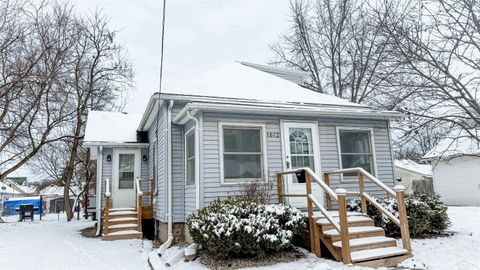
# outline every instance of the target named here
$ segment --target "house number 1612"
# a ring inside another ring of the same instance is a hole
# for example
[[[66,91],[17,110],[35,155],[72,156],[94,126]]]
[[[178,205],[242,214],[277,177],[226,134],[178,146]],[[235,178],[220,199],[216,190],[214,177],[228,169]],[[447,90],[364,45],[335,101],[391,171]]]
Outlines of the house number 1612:
[[[280,132],[267,132],[267,138],[280,138]]]

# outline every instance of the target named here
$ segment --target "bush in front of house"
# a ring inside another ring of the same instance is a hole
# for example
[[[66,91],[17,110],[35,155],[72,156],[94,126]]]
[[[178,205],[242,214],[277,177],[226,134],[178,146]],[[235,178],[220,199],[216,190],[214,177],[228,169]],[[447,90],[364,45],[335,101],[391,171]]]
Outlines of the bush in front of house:
[[[432,195],[424,193],[416,194],[406,195],[405,200],[408,218],[410,235],[414,238],[422,238],[443,233],[449,227],[450,223],[447,213],[448,208],[440,199],[440,197],[437,193]],[[385,216],[374,206],[367,202],[367,212],[374,220],[376,226],[384,228],[387,236],[400,237],[401,235],[399,227]],[[390,196],[385,198],[375,198],[384,208],[398,217],[398,207],[395,199]],[[348,211],[354,211],[361,212],[360,198],[355,198],[348,201],[347,206]]]
[[[299,234],[306,229],[306,225],[304,214],[296,208],[287,205],[271,204],[261,204],[254,202],[237,198],[232,198],[228,199],[219,199],[213,202],[208,206],[198,210],[188,217],[187,222],[190,234],[194,241],[199,244],[211,255],[218,259],[222,259],[236,257],[264,257],[272,253],[290,248],[294,235]]]

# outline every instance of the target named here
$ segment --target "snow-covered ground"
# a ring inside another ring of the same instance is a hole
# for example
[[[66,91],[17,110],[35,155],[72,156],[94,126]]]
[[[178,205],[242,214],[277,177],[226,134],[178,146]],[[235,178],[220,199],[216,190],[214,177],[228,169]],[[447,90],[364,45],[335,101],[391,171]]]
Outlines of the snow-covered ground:
[[[57,214],[45,216],[42,221],[38,221],[38,215],[34,216],[36,221],[16,222],[17,216],[2,217],[8,223],[0,223],[0,269],[40,269],[50,270],[63,269],[85,270],[108,269],[150,269],[147,262],[147,255],[151,248],[151,242],[140,240],[105,241],[98,238],[84,238],[79,230],[93,226],[94,222],[86,220],[66,222],[64,213],[60,215],[60,221],[57,220]]]
[[[94,224],[90,221],[81,221],[65,222],[63,215],[59,222],[56,215],[49,215],[43,221],[25,222],[18,223],[15,216],[6,218],[7,223],[0,223],[0,269],[106,269],[149,269],[147,262],[147,255],[151,248],[151,241],[138,240],[104,241],[81,236],[79,231]],[[441,270],[445,269],[458,270],[475,270],[480,269],[480,207],[450,207],[448,211],[452,224],[450,231],[456,232],[453,236],[434,239],[420,240],[413,240],[413,246],[414,258],[405,262],[402,266],[423,269]],[[311,269],[318,270],[369,269],[358,267],[349,267],[330,260],[320,259],[310,255],[305,258],[295,262],[278,264],[254,269],[271,270]],[[208,269],[197,262],[185,262],[181,261],[168,269]]]

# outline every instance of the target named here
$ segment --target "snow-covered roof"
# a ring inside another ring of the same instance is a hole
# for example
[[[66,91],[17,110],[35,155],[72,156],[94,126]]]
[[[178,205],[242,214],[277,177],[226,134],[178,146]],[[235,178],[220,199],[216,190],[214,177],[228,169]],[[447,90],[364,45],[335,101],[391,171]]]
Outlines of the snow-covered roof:
[[[174,86],[163,91],[166,94],[171,94],[193,96],[225,98],[231,99],[260,101],[284,103],[316,104],[361,107],[365,106],[350,102],[344,99],[334,96],[320,93],[302,87],[297,84],[274,75],[243,64],[239,62],[231,62],[192,77]]]
[[[11,187],[2,182],[0,182],[0,193],[5,194],[22,194]]]
[[[448,158],[457,156],[468,155],[480,155],[480,143],[469,135],[463,130],[454,130],[442,139],[441,139],[437,145],[424,155],[423,159]],[[473,130],[472,133],[475,134],[480,135],[480,131]]]
[[[63,196],[64,192],[64,187],[62,186],[51,185],[44,188],[39,191],[39,194],[45,196]],[[70,195],[74,195],[72,192],[72,190],[78,195],[80,191],[78,187],[74,186],[72,186],[70,191]]]
[[[11,198],[7,199],[10,201],[14,201],[29,200],[37,200],[41,198],[38,196],[32,196],[30,197],[23,197]]]
[[[395,160],[394,165],[395,163],[395,167],[410,171],[416,173],[426,176],[432,176],[432,166],[427,164],[420,164],[408,159],[404,159],[402,160]]]
[[[137,128],[142,118],[142,114],[134,114],[118,112],[94,111],[89,111],[84,140],[86,144],[119,143],[133,143],[137,142]]]

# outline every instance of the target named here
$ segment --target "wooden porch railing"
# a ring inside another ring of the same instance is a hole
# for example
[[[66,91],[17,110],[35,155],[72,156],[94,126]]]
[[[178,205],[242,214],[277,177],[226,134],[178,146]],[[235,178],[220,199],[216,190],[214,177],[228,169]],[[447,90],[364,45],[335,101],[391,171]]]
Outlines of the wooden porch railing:
[[[105,205],[103,213],[104,220],[103,223],[104,226],[103,227],[104,234],[108,234],[108,230],[109,216],[108,214],[110,209],[111,201],[110,183],[110,179],[106,178],[105,179]]]
[[[323,215],[339,233],[342,241],[342,261],[347,264],[352,262],[351,257],[348,227],[346,200],[346,196],[360,196],[361,200],[361,208],[363,213],[367,214],[367,200],[400,227],[401,231],[403,248],[407,250],[411,255],[411,249],[406,210],[404,200],[404,188],[400,186],[396,186],[394,191],[368,172],[361,168],[342,169],[323,173],[323,180],[309,168],[301,168],[299,169],[277,173],[277,178],[279,203],[285,203],[285,197],[306,197],[307,201],[307,207],[310,230],[310,237],[311,251],[315,254],[320,257],[320,250],[319,233],[313,213],[313,207],[318,208]],[[365,177],[383,189],[389,194],[397,198],[398,210],[400,219],[398,219],[383,207],[365,192]],[[330,186],[330,175],[335,174],[351,173],[356,172],[358,176],[359,188],[359,192],[348,192],[344,189],[338,189],[334,192]],[[296,173],[301,171],[305,171],[306,194],[288,194],[284,192],[283,186],[283,176]],[[325,196],[327,209],[316,199],[312,193],[312,182],[319,185],[325,192]],[[335,221],[328,211],[332,209],[332,200],[337,201],[339,216],[339,223]]]
[[[143,197],[143,193],[141,189],[139,177],[138,176],[135,180],[136,199],[137,219],[137,229],[140,233],[142,230],[142,211]]]
[[[407,250],[410,256],[412,253],[408,224],[408,219],[406,211],[404,188],[402,185],[395,186],[393,190],[364,169],[360,167],[356,167],[356,168],[340,169],[328,172],[324,172],[324,177],[334,174],[357,173],[359,188],[359,192],[354,195],[359,196],[361,201],[361,209],[362,213],[367,214],[367,201],[369,202],[386,216],[400,228],[403,248]],[[389,195],[396,199],[398,207],[399,218],[398,218],[386,209],[373,198],[365,192],[365,181],[366,179],[375,184],[382,189]],[[327,196],[327,205],[329,204]]]

